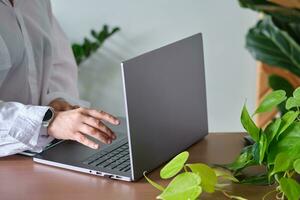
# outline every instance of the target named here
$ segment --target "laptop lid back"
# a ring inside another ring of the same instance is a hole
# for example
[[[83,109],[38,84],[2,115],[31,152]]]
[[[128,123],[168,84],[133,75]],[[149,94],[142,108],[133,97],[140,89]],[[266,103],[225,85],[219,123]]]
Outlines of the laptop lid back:
[[[128,137],[131,156],[132,172],[132,179],[135,180],[141,177],[144,171],[150,171],[157,167],[208,134],[206,95],[202,35],[198,34],[174,43],[126,61],[122,63],[122,70],[127,119]]]

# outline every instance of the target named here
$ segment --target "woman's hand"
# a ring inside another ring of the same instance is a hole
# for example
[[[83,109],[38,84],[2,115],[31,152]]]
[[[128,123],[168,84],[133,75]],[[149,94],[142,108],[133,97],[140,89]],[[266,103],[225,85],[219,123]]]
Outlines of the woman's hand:
[[[54,100],[50,102],[49,106],[53,108],[56,111],[65,111],[75,109],[80,107],[76,105],[74,106],[65,101],[65,100],[58,98],[59,99],[54,99]]]
[[[109,144],[116,139],[116,135],[106,126],[101,122],[104,121],[108,122],[114,125],[118,125],[120,123],[117,118],[103,111],[99,111],[91,109],[81,108],[65,111],[55,113],[55,118],[51,123],[48,128],[48,134],[58,139],[70,140],[74,140],[87,146],[91,148],[96,149],[99,147],[98,144],[87,138],[86,135],[91,136],[104,143]]]

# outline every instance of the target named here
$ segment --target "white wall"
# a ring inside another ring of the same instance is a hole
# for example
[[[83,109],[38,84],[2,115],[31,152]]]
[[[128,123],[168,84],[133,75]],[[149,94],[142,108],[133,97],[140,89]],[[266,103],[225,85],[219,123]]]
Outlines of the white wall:
[[[234,0],[156,0],[149,1],[141,0],[127,0],[117,1],[91,0],[87,1],[79,0],[66,1],[52,0],[54,12],[72,42],[81,41],[83,37],[89,35],[90,28],[100,29],[104,23],[120,26],[122,30],[104,45],[106,46],[82,66],[80,72],[80,88],[82,97],[91,100],[94,107],[100,107],[117,115],[123,115],[122,105],[121,86],[119,61],[121,61],[199,32],[203,32],[206,71],[209,119],[209,130],[213,132],[242,131],[239,120],[241,108],[246,99],[250,110],[254,110],[255,98],[255,62],[244,48],[244,37],[247,29],[255,23],[255,13],[239,8],[238,2]]]

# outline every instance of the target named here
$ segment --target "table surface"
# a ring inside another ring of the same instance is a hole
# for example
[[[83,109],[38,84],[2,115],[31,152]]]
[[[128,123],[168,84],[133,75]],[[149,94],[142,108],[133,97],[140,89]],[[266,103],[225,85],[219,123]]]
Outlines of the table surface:
[[[44,165],[40,164],[34,163],[31,158],[16,155],[3,158],[0,158],[0,199],[7,200],[16,199],[20,200],[25,199],[35,200],[71,199],[90,199],[106,199],[154,199],[160,193],[145,181],[145,178],[133,183],[114,180],[96,176],[71,171]],[[198,162],[221,164],[228,163],[234,160],[239,153],[244,143],[242,134],[238,133],[212,133],[204,139],[188,149],[190,153],[189,163]],[[261,199],[264,194],[271,189],[272,186],[253,186],[233,184],[226,188],[231,194],[240,195],[249,199]],[[212,194],[201,194],[202,199],[226,199],[219,191]],[[148,175],[151,179],[156,181],[163,185],[167,185],[167,181],[161,181],[159,178],[159,168]]]

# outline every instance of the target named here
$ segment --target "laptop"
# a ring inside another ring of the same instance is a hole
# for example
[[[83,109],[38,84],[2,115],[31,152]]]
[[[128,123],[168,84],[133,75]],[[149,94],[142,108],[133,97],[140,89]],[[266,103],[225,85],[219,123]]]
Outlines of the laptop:
[[[109,126],[117,134],[118,139],[109,145],[102,144],[99,150],[90,149],[76,142],[67,140],[59,143],[34,156],[34,161],[40,163],[100,176],[127,181],[135,181],[142,177],[144,172],[149,172],[183,151],[207,135],[208,131],[206,93],[203,52],[202,34],[200,33],[128,60],[121,63],[125,113],[125,118],[121,118],[121,126]]]

